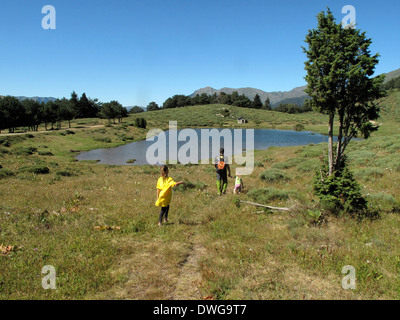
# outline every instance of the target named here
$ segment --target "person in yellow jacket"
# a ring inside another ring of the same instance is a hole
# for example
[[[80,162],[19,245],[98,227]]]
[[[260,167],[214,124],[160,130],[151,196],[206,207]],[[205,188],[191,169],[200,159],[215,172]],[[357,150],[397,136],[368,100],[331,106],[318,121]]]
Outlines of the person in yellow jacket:
[[[172,178],[168,176],[168,171],[169,173],[168,167],[165,165],[161,167],[161,177],[158,179],[156,188],[157,190],[157,199],[155,205],[162,208],[159,217],[158,225],[161,226],[162,222],[168,222],[168,217],[169,207],[172,197],[172,189],[173,187],[183,183],[184,182],[175,182]]]

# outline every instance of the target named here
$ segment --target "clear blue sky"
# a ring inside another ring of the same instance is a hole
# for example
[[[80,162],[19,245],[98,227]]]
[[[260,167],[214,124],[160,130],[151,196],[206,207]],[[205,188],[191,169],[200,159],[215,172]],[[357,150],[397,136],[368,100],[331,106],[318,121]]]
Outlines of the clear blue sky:
[[[266,91],[286,91],[305,84],[304,62],[306,58],[301,48],[308,30],[316,27],[316,15],[329,6],[339,23],[343,18],[342,7],[349,4],[356,8],[357,26],[373,40],[372,53],[378,52],[382,55],[375,74],[387,72],[400,68],[400,0],[373,0],[283,0],[279,1],[257,0],[131,0],[45,0],[0,0],[0,95],[9,95],[69,97],[72,91],[103,101],[118,100],[125,106],[139,105],[145,106],[152,101],[162,104],[167,98],[175,94],[190,94],[202,87],[211,86],[217,89],[224,87],[253,87]],[[42,29],[42,7],[49,4],[56,8],[56,30],[46,30]]]

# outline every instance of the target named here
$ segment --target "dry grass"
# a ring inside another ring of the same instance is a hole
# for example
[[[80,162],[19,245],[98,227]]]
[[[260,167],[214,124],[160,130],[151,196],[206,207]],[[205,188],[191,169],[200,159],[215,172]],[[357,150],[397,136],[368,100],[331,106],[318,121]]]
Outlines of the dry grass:
[[[296,207],[291,212],[255,213],[258,209],[249,205],[236,206],[234,201],[237,196],[232,194],[233,180],[229,180],[228,194],[222,197],[217,196],[213,169],[207,166],[171,166],[170,175],[175,179],[206,183],[206,188],[174,192],[169,219],[171,223],[157,227],[158,209],[154,204],[156,195],[155,186],[159,174],[158,169],[146,166],[110,166],[84,162],[73,162],[69,149],[97,147],[102,144],[91,139],[99,133],[82,130],[72,137],[55,133],[39,135],[16,143],[7,148],[11,152],[0,156],[2,166],[18,174],[0,180],[0,244],[14,246],[22,249],[0,256],[0,299],[203,299],[400,299],[400,215],[389,212],[391,208],[389,194],[399,203],[399,172],[387,166],[395,164],[392,158],[400,153],[394,146],[399,136],[379,136],[367,142],[354,143],[350,150],[360,163],[352,165],[354,170],[369,168],[369,163],[363,163],[360,152],[369,151],[376,155],[373,166],[381,169],[383,174],[358,177],[366,194],[381,194],[380,207],[381,219],[358,221],[348,217],[328,217],[326,222],[320,225],[311,224],[305,213],[309,209],[318,209],[318,203],[312,192],[313,171],[307,172],[302,166],[305,161],[316,158],[315,151],[319,146],[276,148],[255,152],[255,160],[263,164],[243,179],[246,189],[273,188],[287,194],[288,198],[271,200],[270,205]],[[48,264],[55,265],[57,272],[57,290],[45,290],[41,288],[41,267]],[[291,179],[267,182],[260,179],[260,173],[289,162],[300,158],[283,170]],[[18,146],[45,145],[55,156],[40,156],[36,154],[16,157],[11,151]],[[345,290],[341,288],[342,267],[346,265],[353,265],[357,272],[357,290]],[[49,174],[18,173],[19,167],[43,162],[51,169]],[[57,176],[56,171],[68,169],[76,174],[72,176]],[[113,138],[117,129],[107,127],[105,135]],[[116,226],[120,228],[111,230],[97,230],[95,226]],[[239,196],[244,200],[251,200],[245,192]]]

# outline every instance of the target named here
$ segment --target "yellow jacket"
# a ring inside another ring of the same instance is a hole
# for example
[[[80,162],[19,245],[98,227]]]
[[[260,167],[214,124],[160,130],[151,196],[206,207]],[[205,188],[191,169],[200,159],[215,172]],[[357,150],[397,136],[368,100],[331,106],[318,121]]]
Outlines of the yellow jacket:
[[[170,177],[160,177],[157,182],[157,186],[156,188],[160,190],[159,196],[155,204],[157,206],[162,207],[166,207],[170,204],[172,197],[172,189],[176,184],[176,182]]]

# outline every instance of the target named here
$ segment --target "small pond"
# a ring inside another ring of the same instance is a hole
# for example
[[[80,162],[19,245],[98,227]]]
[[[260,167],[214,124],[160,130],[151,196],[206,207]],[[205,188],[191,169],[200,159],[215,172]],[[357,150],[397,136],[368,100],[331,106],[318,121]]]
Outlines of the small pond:
[[[152,141],[143,140],[130,143],[113,148],[96,149],[87,152],[83,152],[76,156],[76,159],[80,161],[85,160],[97,161],[101,164],[118,165],[144,165],[149,164],[146,158],[146,153],[149,147],[159,140],[157,138]],[[270,129],[254,129],[254,148],[247,148],[257,150],[265,150],[272,146],[295,146],[312,144],[316,144],[329,141],[327,136],[308,131],[293,131]],[[211,143],[216,143],[210,139],[201,142],[201,131],[210,129],[188,129],[197,135],[197,139],[190,139],[183,141],[177,141],[177,151],[184,145],[191,143],[198,144],[199,154],[202,144],[209,144],[209,152],[208,159],[213,158],[219,154],[213,154]],[[232,145],[235,145],[235,135],[233,131],[240,131],[241,135],[243,150],[246,149],[246,134],[246,130],[234,129],[217,129],[220,133],[223,130],[230,130],[232,138]],[[158,152],[165,152],[168,160],[169,146],[170,131],[165,131],[165,149]],[[224,146],[225,141],[221,137],[221,145],[227,150],[229,147]],[[179,137],[181,130],[177,130],[175,135]],[[134,163],[127,163],[130,159],[135,159]],[[198,160],[205,158],[199,155]],[[179,158],[175,157],[175,160]]]

